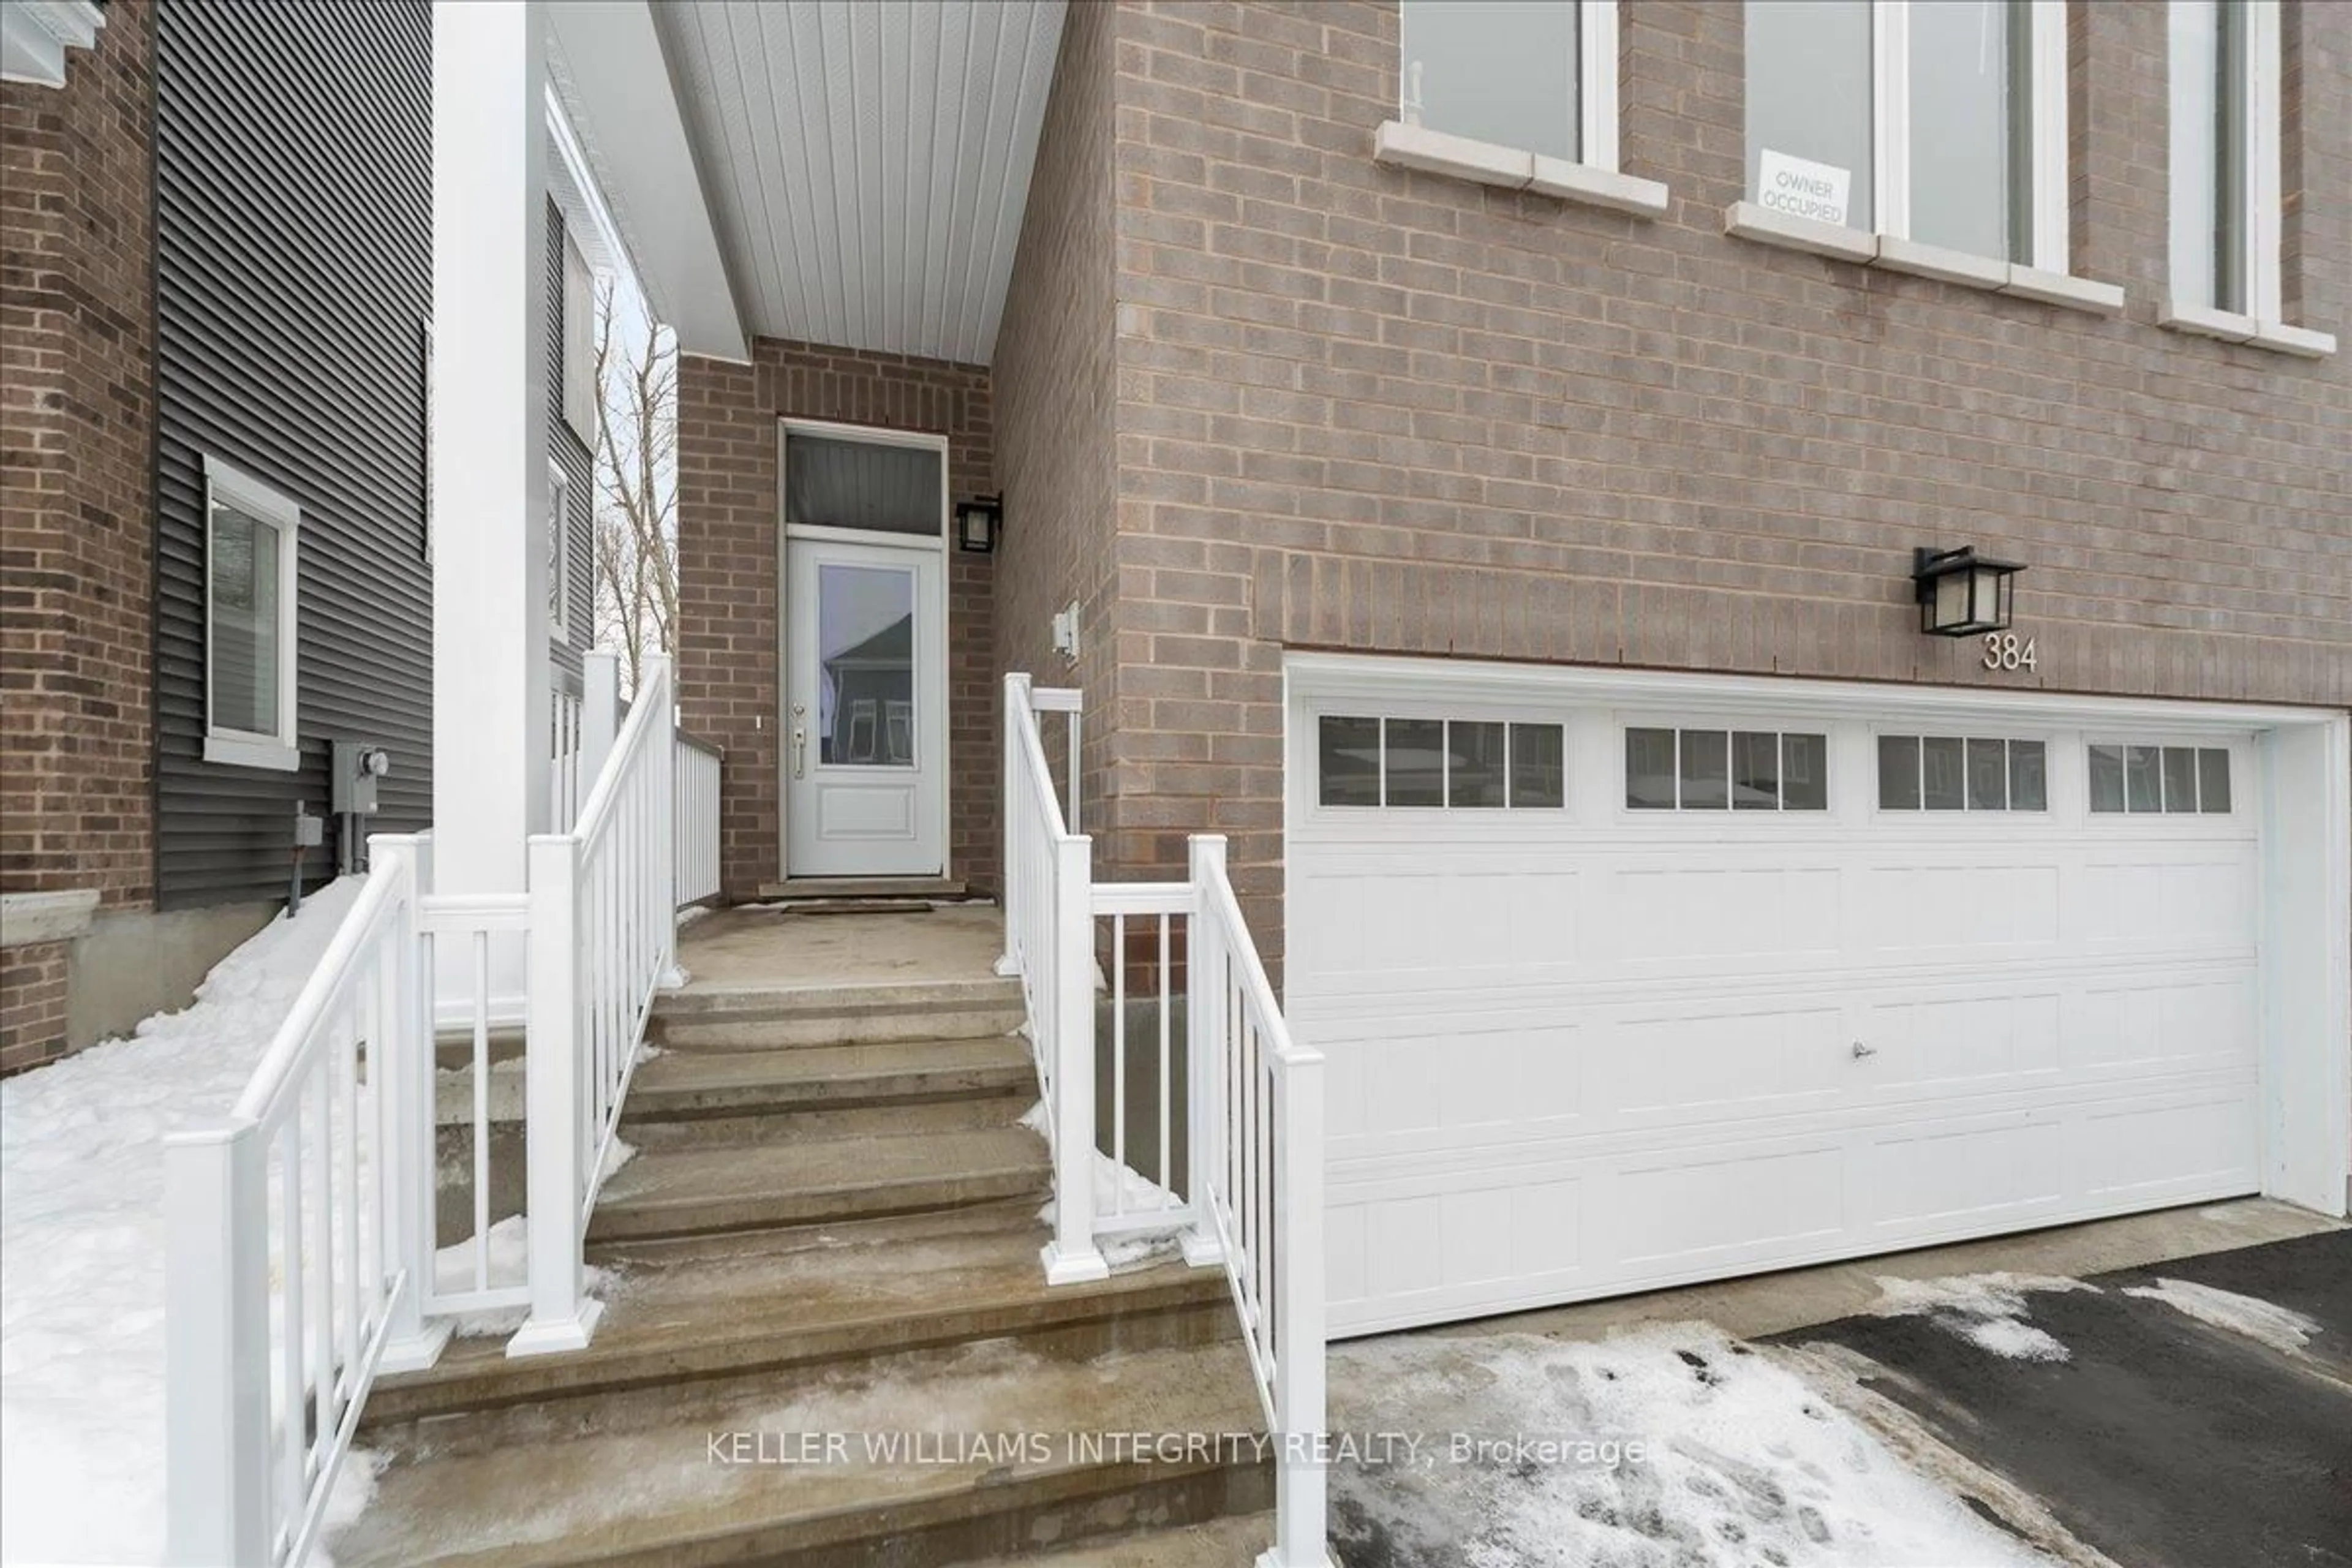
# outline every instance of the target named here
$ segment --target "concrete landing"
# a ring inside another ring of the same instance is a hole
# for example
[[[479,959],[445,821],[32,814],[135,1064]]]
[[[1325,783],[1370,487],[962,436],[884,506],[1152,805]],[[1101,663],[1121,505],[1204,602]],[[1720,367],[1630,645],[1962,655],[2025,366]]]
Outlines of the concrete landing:
[[[1000,912],[992,906],[956,906],[918,910],[809,914],[781,907],[749,905],[719,910],[687,924],[678,936],[678,961],[690,975],[683,994],[748,987],[881,984],[995,979],[994,965],[1003,950]]]
[[[1034,1555],[993,1559],[974,1568],[1245,1568],[1273,1545],[1276,1525],[1274,1514],[1263,1513],[1216,1520],[1171,1529],[1150,1531]]]

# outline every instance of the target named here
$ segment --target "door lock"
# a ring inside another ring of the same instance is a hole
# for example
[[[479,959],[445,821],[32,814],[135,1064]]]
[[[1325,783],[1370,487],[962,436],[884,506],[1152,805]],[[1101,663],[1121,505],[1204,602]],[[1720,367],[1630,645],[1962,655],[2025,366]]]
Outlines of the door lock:
[[[793,754],[793,775],[795,780],[805,777],[804,758],[806,733],[804,722],[805,708],[804,704],[795,703],[792,709],[793,721],[791,738]]]

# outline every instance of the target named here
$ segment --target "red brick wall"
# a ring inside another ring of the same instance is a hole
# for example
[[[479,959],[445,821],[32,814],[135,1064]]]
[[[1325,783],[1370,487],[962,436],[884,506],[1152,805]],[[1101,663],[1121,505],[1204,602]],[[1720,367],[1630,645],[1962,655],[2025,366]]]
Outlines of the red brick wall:
[[[751,364],[681,355],[679,395],[679,678],[684,722],[688,731],[726,747],[721,820],[722,890],[730,900],[751,898],[778,877],[781,809],[777,709],[780,626],[776,462],[777,420],[792,416],[944,435],[950,443],[950,494],[960,500],[994,489],[995,445],[989,381],[985,368],[760,340]],[[984,890],[995,886],[998,752],[992,559],[950,549],[948,559],[950,748],[950,871]]]
[[[2106,318],[1760,246],[1723,233],[1723,210],[1743,193],[1743,9],[1725,0],[1633,0],[1623,6],[1623,166],[1670,185],[1672,208],[1654,221],[1374,163],[1372,136],[1398,102],[1395,5],[1129,2],[1116,13],[1118,457],[1112,858],[1127,871],[1176,868],[1184,830],[1224,827],[1261,941],[1279,938],[1282,647],[1978,684],[1974,648],[1918,636],[1906,578],[1914,544],[1969,542],[2025,561],[2020,626],[2039,637],[2042,685],[2085,691],[2352,703],[2352,6],[2304,3],[2291,20],[2290,300],[2347,350],[2318,363],[2178,334],[2155,324],[2166,265],[2164,11],[2159,0],[2106,0],[2075,8],[2075,254],[2087,274],[2128,289],[2126,317]]]
[[[103,909],[148,908],[152,882],[150,702],[152,560],[152,16],[144,0],[117,0],[91,52],[72,51],[63,89],[0,82],[0,892],[98,888]],[[0,963],[0,1064],[14,1069],[61,1047],[64,1032],[64,945],[11,950]]]

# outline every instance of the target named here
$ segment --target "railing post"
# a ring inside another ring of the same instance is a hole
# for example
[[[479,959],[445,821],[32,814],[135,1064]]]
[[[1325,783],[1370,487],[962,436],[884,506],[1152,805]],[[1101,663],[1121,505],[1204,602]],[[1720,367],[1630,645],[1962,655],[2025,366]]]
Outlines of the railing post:
[[[1193,835],[1189,841],[1189,875],[1194,902],[1186,931],[1186,1028],[1188,1173],[1194,1220],[1181,1245],[1186,1262],[1196,1267],[1221,1264],[1224,1258],[1211,1186],[1220,1155],[1221,1111],[1216,1088],[1222,1079],[1223,997],[1221,994],[1220,934],[1205,890],[1224,866],[1226,841],[1222,835]]]
[[[423,931],[423,903],[432,886],[433,852],[429,836],[376,835],[370,838],[370,862],[376,875],[405,877],[407,888],[402,938],[383,982],[391,994],[381,997],[378,1012],[389,1037],[369,1043],[369,1079],[384,1100],[385,1148],[379,1152],[377,1180],[383,1184],[385,1273],[404,1272],[404,1284],[391,1303],[390,1321],[380,1371],[412,1371],[434,1364],[451,1334],[450,1322],[425,1323],[422,1314],[425,1299],[433,1286],[436,1153],[435,1098],[436,1045],[431,985],[425,960],[430,937]]]
[[[583,657],[583,691],[575,814],[600,774],[615,742],[619,726],[618,655],[610,652],[590,651]],[[552,824],[554,832],[569,832],[576,825],[571,821]]]
[[[646,684],[659,705],[650,739],[656,749],[653,759],[656,820],[652,828],[653,846],[662,863],[654,881],[660,907],[652,917],[657,949],[658,986],[674,990],[687,980],[677,963],[677,911],[678,907],[677,802],[677,751],[673,661],[666,655],[655,655],[649,661],[652,678]]]
[[[1021,806],[1019,785],[1021,761],[1017,724],[1028,721],[1031,678],[1026,672],[1010,672],[1003,679],[1001,758],[1000,876],[1004,948],[994,967],[999,977],[1016,974],[1020,966],[1014,950],[1014,934],[1023,913],[1015,902],[1024,893],[1016,881],[1016,817]]]
[[[270,1560],[274,1457],[271,1444],[267,1165],[267,1142],[249,1121],[173,1135],[165,1142],[166,1423],[165,1432],[166,1560],[173,1565],[265,1563]]]
[[[1324,1059],[1318,1051],[1295,1047],[1276,1063],[1275,1080],[1280,1097],[1276,1122],[1274,1247],[1276,1337],[1273,1405],[1277,1415],[1281,1452],[1276,1479],[1277,1540],[1270,1568],[1330,1568],[1327,1532],[1326,1371],[1327,1341],[1324,1245]]]
[[[1053,1009],[1054,1073],[1053,1102],[1055,1213],[1055,1237],[1043,1252],[1049,1286],[1106,1279],[1109,1270],[1094,1239],[1095,1109],[1094,963],[1090,839],[1066,837],[1054,844],[1054,881],[1049,892],[1055,987],[1047,1004]]]
[[[578,1041],[579,977],[576,973],[579,840],[570,836],[533,836],[529,842],[528,1006],[525,1047],[529,1313],[506,1349],[509,1358],[585,1348],[603,1306],[586,1298],[583,1287],[581,1083]]]

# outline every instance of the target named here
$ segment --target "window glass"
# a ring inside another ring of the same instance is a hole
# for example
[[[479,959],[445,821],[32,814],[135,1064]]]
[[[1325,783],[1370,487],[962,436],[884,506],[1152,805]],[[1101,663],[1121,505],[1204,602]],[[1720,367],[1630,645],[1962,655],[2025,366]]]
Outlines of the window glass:
[[[1913,736],[1882,735],[1878,739],[1879,806],[1886,810],[1917,810],[1920,806],[1920,739]]]
[[[1383,751],[1386,805],[1391,806],[1442,806],[1444,803],[1444,721],[1424,719],[1390,719],[1386,721]]]
[[[1958,737],[1926,737],[1921,742],[1923,763],[1922,804],[1929,811],[1963,810],[1966,805],[1965,742]]]
[[[2198,753],[2193,748],[2168,746],[2162,749],[2161,763],[2164,806],[2168,813],[2195,813],[2198,808]]]
[[[2245,127],[2249,55],[2245,0],[2173,0],[2169,7],[2168,64],[2172,190],[2169,293],[2182,302],[2242,312],[2246,309],[2246,245],[2247,153]]]
[[[1911,156],[1910,226],[1912,238],[1981,257],[2022,259],[2012,255],[2010,233],[2012,134],[2011,23],[2013,0],[1937,0],[1909,7]],[[2029,51],[2023,26],[2017,39],[2021,58]]]
[[[1735,809],[1778,809],[1780,803],[1780,774],[1779,737],[1776,733],[1735,732],[1732,738],[1732,802]]]
[[[2226,813],[2231,810],[2230,754],[2226,749],[2206,748],[2197,752],[2200,787],[2200,797],[2201,811],[2208,813]]]
[[[2088,748],[2087,764],[2089,805],[2094,813],[2119,813],[2125,810],[2124,759],[2122,747],[2114,745],[2094,745]]]
[[[2037,741],[2011,741],[2008,744],[2010,808],[2019,811],[2042,811],[2046,809],[2046,758],[2044,742]]]
[[[1675,731],[1669,729],[1627,729],[1626,733],[1626,784],[1628,807],[1638,809],[1672,809],[1675,805]]]
[[[2133,745],[2125,747],[2125,774],[2126,807],[2131,813],[2149,813],[2161,811],[2161,779],[2159,767],[2160,749],[2154,746]]]
[[[562,634],[567,605],[565,595],[568,548],[568,479],[561,469],[551,467],[549,478],[549,507],[547,523],[548,605],[551,628],[558,636]]]
[[[2008,808],[2006,747],[2000,739],[1968,739],[1966,752],[1968,808],[1973,811],[2002,811]]]
[[[911,569],[825,563],[816,572],[819,765],[908,767],[914,766],[916,576]]]
[[[1562,727],[1556,724],[1516,723],[1509,726],[1510,770],[1510,805],[1514,807],[1559,807],[1564,804],[1564,739]]]
[[[1419,102],[1423,125],[1454,135],[1571,161],[1580,158],[1578,23],[1576,0],[1403,0],[1400,15],[1402,83],[1406,103]]]
[[[279,679],[281,664],[280,563],[281,536],[278,528],[215,500],[212,506],[208,560],[211,624],[208,669],[211,727],[273,737],[280,734]]]
[[[1679,732],[1679,805],[1684,809],[1721,809],[1728,806],[1728,734],[1725,731],[1684,730]]]
[[[1327,715],[1320,718],[1318,731],[1318,804],[1327,806],[1376,806],[1380,805],[1381,721],[1376,718]]]
[[[811,436],[787,431],[784,445],[784,515],[788,525],[815,525],[910,535],[940,536],[945,524],[940,452],[933,447],[914,447]]]
[[[1783,809],[1790,810],[1826,810],[1827,740],[1825,734],[1792,733],[1782,736],[1781,779]]]
[[[1847,176],[1846,226],[1867,231],[1874,226],[1872,144],[1874,102],[1871,5],[1852,0],[1747,0],[1745,15],[1747,189],[1751,198],[1773,204],[1759,184],[1763,153],[1769,151],[1843,171]]]
[[[1454,807],[1503,807],[1506,804],[1505,752],[1506,727],[1502,722],[1451,721],[1447,728],[1447,803]]]

